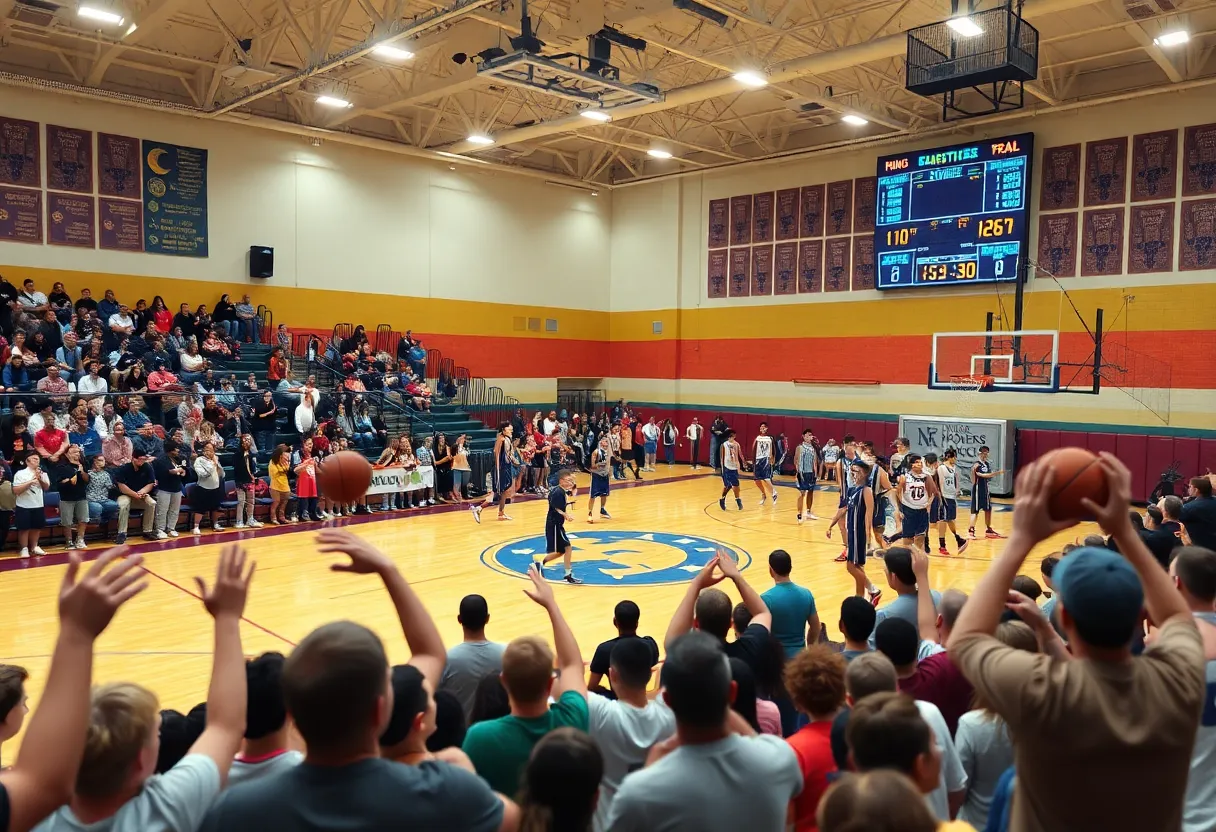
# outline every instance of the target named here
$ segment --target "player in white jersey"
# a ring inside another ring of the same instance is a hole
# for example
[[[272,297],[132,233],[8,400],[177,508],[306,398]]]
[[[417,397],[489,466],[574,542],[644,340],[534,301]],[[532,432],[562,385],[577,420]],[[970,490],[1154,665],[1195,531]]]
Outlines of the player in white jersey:
[[[815,520],[819,519],[811,510],[816,482],[816,474],[818,467],[818,456],[815,449],[813,431],[807,427],[802,433],[802,442],[795,450],[795,467],[798,492],[798,504],[797,519],[800,524],[806,519]]]
[[[886,511],[893,488],[888,472],[879,465],[876,456],[873,442],[866,440],[854,444],[859,448],[859,455],[870,466],[869,483],[874,495],[875,507],[873,521],[871,530],[875,546],[881,549],[887,545],[884,535],[886,520]]]
[[[743,507],[740,492],[739,469],[742,458],[742,450],[740,445],[735,439],[736,432],[732,429],[727,429],[725,433],[725,440],[722,444],[719,452],[720,458],[723,487],[719,502],[720,508],[726,511],[726,496],[733,489],[736,504],[740,511]]]
[[[925,475],[923,457],[914,453],[908,453],[903,461],[907,472],[900,475],[893,493],[894,517],[897,526],[903,526],[897,537],[903,545],[925,547],[929,528],[929,505],[937,495],[936,482]]]
[[[930,520],[936,525],[939,541],[938,554],[943,555],[950,555],[946,545],[946,533],[947,527],[955,538],[958,554],[961,555],[969,545],[969,540],[959,535],[955,524],[957,516],[957,501],[959,494],[959,472],[956,466],[957,460],[957,453],[952,447],[944,451],[942,464],[935,469],[934,475],[940,496],[934,503],[935,511],[931,513]]]
[[[777,500],[773,483],[774,453],[774,445],[773,438],[768,433],[768,427],[766,422],[761,422],[759,426],[759,434],[753,441],[754,479],[757,487],[761,493],[759,505],[763,506],[767,497],[771,495],[774,506]]]

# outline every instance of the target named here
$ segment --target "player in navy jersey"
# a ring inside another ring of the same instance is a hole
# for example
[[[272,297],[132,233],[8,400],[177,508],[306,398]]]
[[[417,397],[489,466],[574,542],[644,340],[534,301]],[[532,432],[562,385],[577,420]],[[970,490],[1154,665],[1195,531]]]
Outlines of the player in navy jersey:
[[[561,557],[565,570],[563,579],[569,584],[582,584],[581,580],[575,578],[572,573],[572,545],[565,530],[565,523],[574,521],[574,516],[567,511],[568,497],[573,496],[576,485],[575,476],[571,470],[565,469],[558,472],[557,485],[548,492],[548,509],[545,528],[546,548],[547,552],[540,563],[540,571],[543,576],[543,567]]]
[[[512,440],[513,428],[510,422],[503,421],[499,426],[493,453],[494,467],[492,473],[492,486],[482,504],[472,504],[470,508],[476,522],[480,524],[482,510],[496,503],[498,508],[498,520],[512,520],[505,512],[505,506],[514,492],[515,482],[518,471],[514,464],[514,458],[512,450]]]
[[[879,463],[875,454],[873,442],[867,440],[861,443],[860,455],[869,467],[868,478],[868,484],[874,496],[874,511],[871,529],[875,545],[881,547],[886,545],[884,534],[888,496],[892,489],[892,485],[888,473]]]
[[[984,513],[986,528],[985,538],[998,539],[1003,537],[992,528],[992,505],[988,481],[1004,472],[1004,468],[994,470],[988,460],[990,449],[987,445],[978,448],[978,458],[972,467],[971,476],[972,486],[970,520],[968,534],[969,539],[976,539],[975,529],[976,519],[980,512]]]
[[[855,594],[860,597],[868,595],[871,603],[877,607],[882,594],[869,579],[864,570],[869,539],[869,531],[872,527],[875,504],[873,492],[869,484],[872,466],[858,457],[852,461],[840,486],[845,493],[845,507],[839,510],[827,530],[827,538],[831,539],[832,527],[842,524],[845,543],[845,558],[847,572],[855,579]]]
[[[612,519],[606,509],[606,503],[609,495],[610,485],[610,470],[612,462],[612,455],[611,444],[608,436],[604,435],[600,439],[598,447],[593,450],[588,467],[591,474],[591,481],[587,523],[595,523],[594,512],[595,502],[598,498],[600,502],[599,515],[605,519]]]
[[[771,496],[774,506],[777,501],[777,497],[773,483],[774,463],[774,440],[768,433],[768,427],[766,422],[761,422],[759,426],[759,434],[753,441],[754,475],[755,484],[761,493],[759,505],[763,506],[767,497]]]
[[[736,431],[728,428],[724,433],[725,441],[721,444],[720,455],[721,472],[723,487],[719,502],[720,508],[725,511],[726,507],[725,501],[729,492],[733,490],[737,506],[741,511],[743,507],[740,493],[739,470],[742,458],[742,450],[740,445],[735,439]]]
[[[930,465],[930,474],[934,479],[937,486],[939,495],[930,508],[930,522],[936,526],[939,542],[938,554],[949,555],[945,537],[947,528],[953,534],[960,556],[969,545],[969,541],[958,534],[955,523],[957,516],[957,501],[959,494],[959,472],[956,466],[957,460],[957,453],[952,447],[943,452],[943,459],[941,465]],[[925,456],[928,463],[930,457],[935,455],[930,454]]]
[[[840,455],[836,463],[835,477],[839,488],[838,519],[847,505],[847,498],[849,487],[850,468],[854,460],[858,458],[855,437],[851,434],[845,434],[843,438]],[[847,549],[842,549],[840,555],[835,558],[835,562],[845,562],[847,558]]]
[[[919,454],[907,453],[904,460],[906,473],[900,475],[892,492],[894,507],[894,518],[897,525],[903,527],[890,540],[898,539],[903,545],[926,548],[929,530],[929,505],[938,497],[936,482],[925,474],[923,458]]]

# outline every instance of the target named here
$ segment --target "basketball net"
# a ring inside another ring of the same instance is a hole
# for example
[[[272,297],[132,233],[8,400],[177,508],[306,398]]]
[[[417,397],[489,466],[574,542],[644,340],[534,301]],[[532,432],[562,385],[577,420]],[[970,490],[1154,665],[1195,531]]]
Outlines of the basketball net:
[[[955,398],[955,417],[969,417],[975,414],[977,407],[977,400],[985,381],[983,377],[969,376],[952,376],[950,382],[951,389]]]

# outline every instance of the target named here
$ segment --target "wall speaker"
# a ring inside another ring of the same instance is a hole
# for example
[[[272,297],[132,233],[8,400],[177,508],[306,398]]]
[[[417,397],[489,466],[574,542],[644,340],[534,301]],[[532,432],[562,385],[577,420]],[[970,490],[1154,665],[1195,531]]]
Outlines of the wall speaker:
[[[273,276],[274,258],[274,251],[273,247],[257,246],[251,246],[249,254],[249,277],[254,278],[269,278]]]

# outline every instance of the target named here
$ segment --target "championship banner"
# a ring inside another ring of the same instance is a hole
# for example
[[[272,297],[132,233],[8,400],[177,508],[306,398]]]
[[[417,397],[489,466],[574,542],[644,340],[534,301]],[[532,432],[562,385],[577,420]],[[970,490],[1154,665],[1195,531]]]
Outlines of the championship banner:
[[[149,253],[196,257],[208,257],[208,222],[207,189],[208,151],[158,142],[143,140],[143,180],[144,250]]]
[[[420,490],[434,486],[434,468],[430,466],[424,466],[408,471],[399,465],[380,468],[373,468],[371,484],[366,492],[367,496],[390,494]]]

